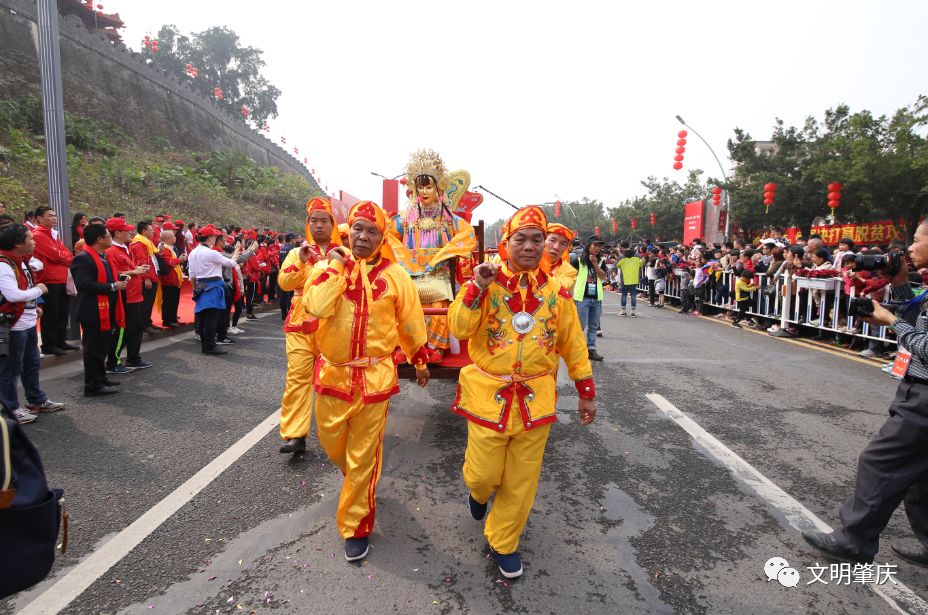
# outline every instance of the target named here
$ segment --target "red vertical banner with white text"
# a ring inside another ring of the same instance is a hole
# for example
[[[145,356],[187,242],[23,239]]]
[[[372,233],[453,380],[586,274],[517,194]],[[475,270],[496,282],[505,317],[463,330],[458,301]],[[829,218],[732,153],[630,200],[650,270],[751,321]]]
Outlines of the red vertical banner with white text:
[[[689,245],[695,238],[702,238],[703,232],[703,221],[705,205],[704,201],[701,200],[684,204],[684,219],[683,242]]]

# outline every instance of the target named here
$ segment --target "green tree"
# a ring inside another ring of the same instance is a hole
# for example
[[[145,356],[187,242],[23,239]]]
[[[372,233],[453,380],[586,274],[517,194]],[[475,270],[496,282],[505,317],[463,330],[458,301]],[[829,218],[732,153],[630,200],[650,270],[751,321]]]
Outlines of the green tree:
[[[682,238],[684,219],[684,203],[707,198],[708,188],[701,180],[702,171],[697,169],[689,172],[686,180],[683,184],[665,177],[660,180],[652,176],[641,182],[647,191],[645,195],[625,200],[616,207],[608,210],[609,217],[616,220],[619,230],[619,235],[626,236],[631,235],[635,238],[659,239],[665,241]],[[633,234],[631,228],[631,221],[633,217],[637,222],[637,228]],[[649,224],[652,212],[655,216],[655,225]]]
[[[215,86],[223,90],[223,99],[218,101],[234,117],[241,118],[241,106],[247,106],[251,111],[249,120],[259,127],[265,121],[278,115],[276,101],[282,92],[270,83],[260,72],[265,66],[262,50],[249,46],[243,46],[238,35],[227,27],[213,27],[186,37],[173,25],[164,25],[158,33],[159,51],[153,54],[148,47],[142,51],[152,64],[182,79],[186,78],[185,67],[189,62],[198,69],[198,77],[191,79],[193,88],[209,97],[213,98]]]
[[[814,219],[831,215],[827,205],[827,185],[832,182],[843,183],[841,204],[834,213],[840,221],[863,222],[884,219],[903,221],[911,235],[928,204],[928,143],[922,133],[928,120],[926,99],[922,95],[914,105],[900,109],[891,116],[874,117],[870,111],[851,112],[847,104],[825,111],[822,123],[810,115],[801,128],[785,126],[781,119],[776,121],[772,137],[777,151],[769,156],[758,152],[751,136],[738,128],[728,144],[730,156],[736,166],[736,171],[724,188],[730,191],[735,221],[746,231],[756,231],[767,225],[798,226],[806,233]],[[769,182],[777,183],[775,204],[766,213],[763,203],[763,186]]]

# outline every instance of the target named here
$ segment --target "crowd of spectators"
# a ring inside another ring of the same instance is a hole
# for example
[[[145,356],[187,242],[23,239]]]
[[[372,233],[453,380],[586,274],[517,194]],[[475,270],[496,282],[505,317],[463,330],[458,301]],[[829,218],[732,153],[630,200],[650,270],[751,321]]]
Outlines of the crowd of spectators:
[[[46,206],[27,213],[21,223],[8,214],[0,202],[0,400],[22,424],[35,421],[40,413],[63,410],[65,404],[49,400],[41,388],[39,374],[42,355],[62,356],[83,349],[84,371],[84,396],[112,395],[120,391],[117,376],[153,366],[141,356],[141,338],[186,325],[179,316],[182,288],[189,280],[188,256],[199,244],[232,255],[235,265],[222,271],[227,303],[216,324],[211,346],[234,344],[232,337],[244,332],[241,320],[255,319],[254,306],[279,301],[282,315],[289,309],[289,295],[278,290],[276,280],[280,265],[289,250],[303,240],[299,235],[238,226],[200,225],[163,215],[131,224],[120,211],[107,218],[74,214],[70,229],[70,248],[59,234],[56,211]],[[195,334],[199,340],[206,334],[198,321]],[[25,393],[25,404],[20,403],[18,387],[20,381]],[[81,345],[71,343],[81,336]]]
[[[905,242],[897,239],[884,246],[874,245],[858,246],[849,238],[841,239],[831,251],[817,234],[790,242],[780,229],[771,228],[752,243],[739,238],[729,242],[708,244],[696,239],[688,245],[671,242],[655,244],[647,240],[620,242],[602,249],[608,289],[620,294],[621,316],[636,316],[637,294],[643,295],[654,308],[662,308],[671,303],[683,314],[712,316],[730,321],[732,328],[749,327],[775,334],[810,336],[819,340],[833,339],[835,343],[849,347],[865,344],[859,355],[866,357],[891,356],[894,347],[876,339],[859,337],[863,324],[847,317],[850,297],[867,297],[881,301],[889,278],[876,271],[860,270],[857,257],[861,254],[905,253]],[[765,304],[773,306],[775,294],[789,292],[798,318],[780,333],[780,314],[748,315],[758,304],[758,292],[770,298]],[[801,287],[796,281],[797,277],[841,280],[830,290]],[[665,292],[674,281],[678,296],[667,300]],[[928,271],[918,272],[918,282],[928,281]],[[792,281],[787,291],[782,283],[787,272]],[[579,254],[583,247],[575,244],[574,251]]]

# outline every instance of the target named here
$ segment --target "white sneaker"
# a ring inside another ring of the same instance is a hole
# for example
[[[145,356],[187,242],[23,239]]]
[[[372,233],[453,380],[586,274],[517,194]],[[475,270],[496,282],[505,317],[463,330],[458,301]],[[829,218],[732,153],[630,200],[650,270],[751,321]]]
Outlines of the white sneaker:
[[[227,330],[228,333],[235,335],[239,335],[245,332],[243,331],[245,330],[240,329],[237,327],[232,327]]]
[[[860,358],[861,357],[868,358],[872,358],[877,356],[877,353],[868,348],[859,353]]]
[[[18,407],[13,410],[13,414],[19,424],[27,424],[33,422],[37,420],[37,416],[33,414],[26,409],[21,407]]]
[[[773,325],[767,329],[767,332],[771,332],[771,333],[779,331],[780,329],[779,325]]]

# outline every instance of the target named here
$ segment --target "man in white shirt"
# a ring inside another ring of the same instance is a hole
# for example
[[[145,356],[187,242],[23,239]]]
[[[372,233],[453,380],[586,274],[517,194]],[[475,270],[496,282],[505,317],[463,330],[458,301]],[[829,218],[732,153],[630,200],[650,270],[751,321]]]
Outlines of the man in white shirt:
[[[23,224],[12,224],[0,232],[0,318],[2,328],[9,329],[4,337],[8,337],[7,348],[0,350],[0,378],[0,399],[21,424],[33,422],[39,412],[54,412],[64,408],[64,404],[50,401],[39,385],[40,356],[36,323],[41,309],[37,305],[37,299],[49,291],[44,284],[35,284],[32,271],[27,264],[30,256],[35,248],[35,242],[31,231]],[[17,379],[21,379],[26,395],[26,408],[20,407],[17,390]]]
[[[219,318],[226,306],[226,287],[223,277],[223,268],[232,268],[237,262],[243,262],[255,254],[257,243],[253,242],[245,252],[241,252],[241,244],[237,244],[231,258],[219,251],[213,249],[217,237],[222,236],[223,232],[208,224],[198,231],[199,244],[190,254],[188,261],[188,271],[194,291],[195,313],[199,319],[199,327],[202,353],[210,355],[224,355],[226,351],[216,348],[216,328]]]

